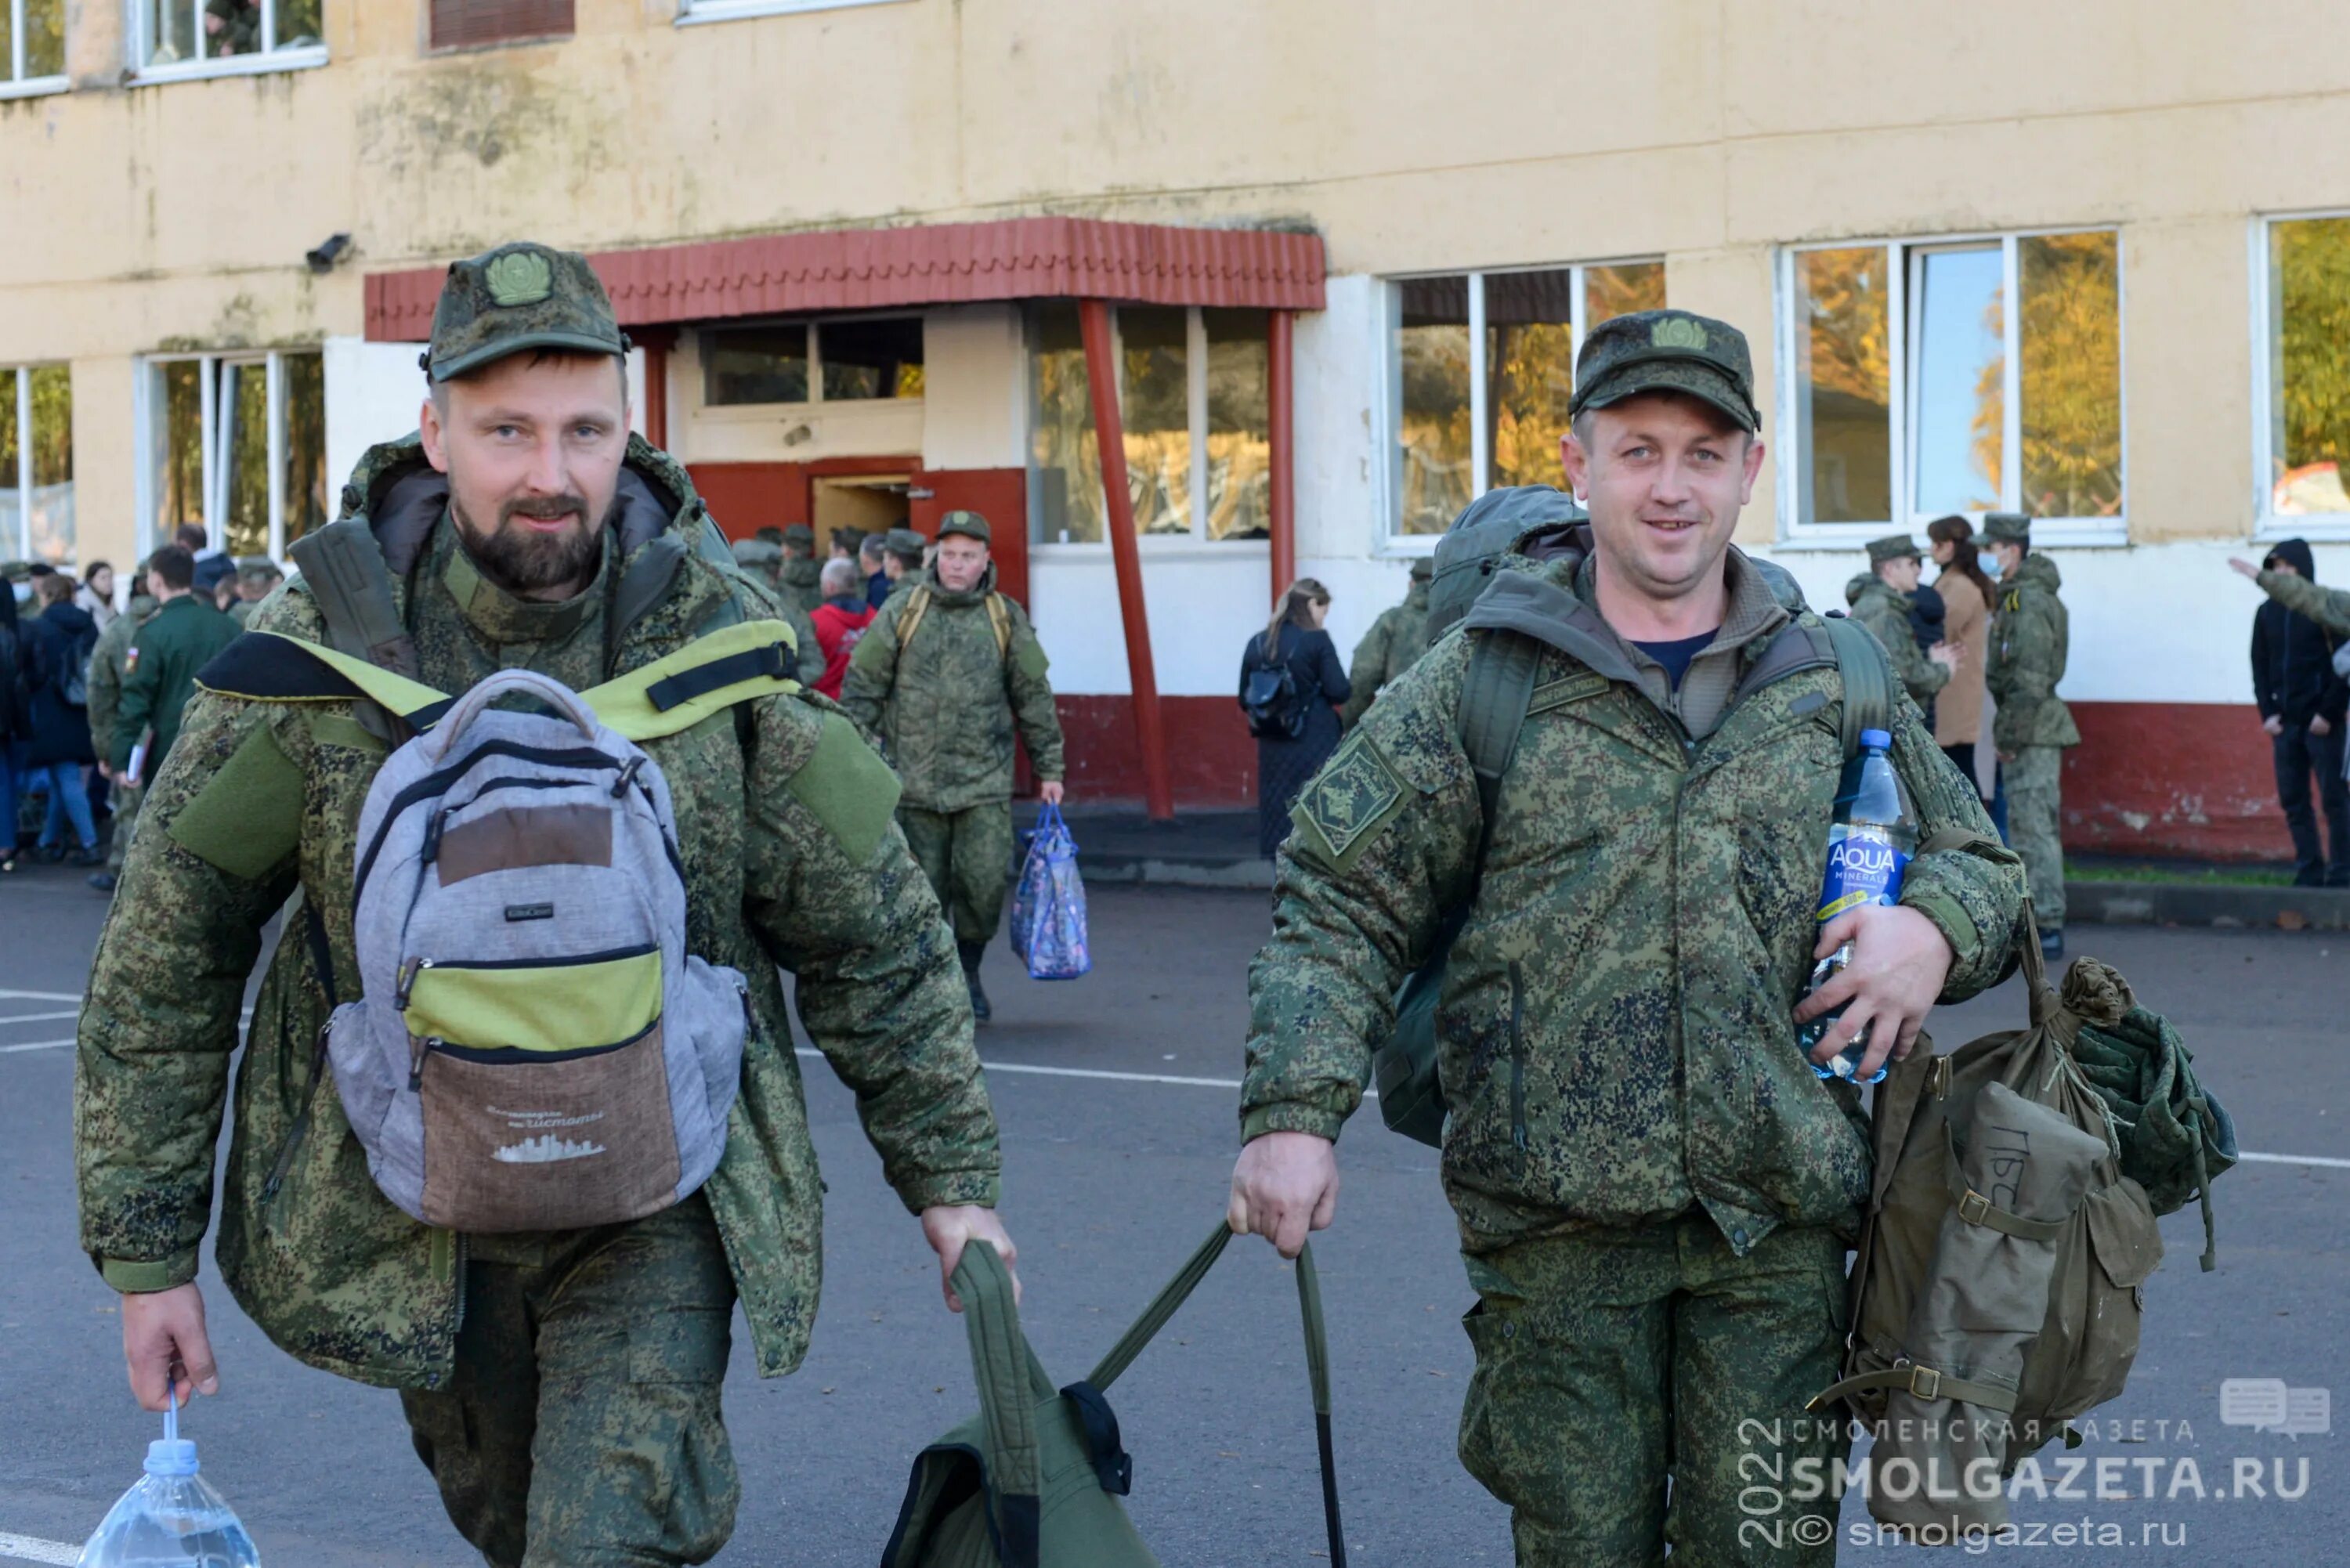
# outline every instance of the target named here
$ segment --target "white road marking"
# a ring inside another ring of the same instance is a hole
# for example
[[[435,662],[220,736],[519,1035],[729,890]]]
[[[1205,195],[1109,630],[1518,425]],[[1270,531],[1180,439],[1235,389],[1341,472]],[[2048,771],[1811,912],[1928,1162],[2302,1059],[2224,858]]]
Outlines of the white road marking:
[[[79,1009],[59,1011],[0,1017],[0,1029],[12,1025],[78,1018]]]
[[[36,1538],[0,1532],[0,1559],[70,1566],[79,1562],[82,1551],[80,1546]]]
[[[0,999],[56,1002],[78,1003],[84,999],[80,993],[61,993],[19,990],[0,989]]]
[[[2350,1159],[2324,1157],[2310,1157],[2243,1151],[2238,1157],[2240,1162],[2272,1163],[2350,1169]]]
[[[55,1049],[71,1046],[77,1043],[72,1037],[47,1041],[11,1044],[0,1046],[0,1055],[18,1054]]]

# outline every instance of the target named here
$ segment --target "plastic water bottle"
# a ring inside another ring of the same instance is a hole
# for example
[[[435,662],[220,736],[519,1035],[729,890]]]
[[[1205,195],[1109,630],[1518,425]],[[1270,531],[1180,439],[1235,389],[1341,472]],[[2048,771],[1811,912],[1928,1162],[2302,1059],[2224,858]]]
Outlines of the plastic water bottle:
[[[1906,869],[1918,841],[1918,823],[1909,797],[1888,756],[1892,737],[1884,730],[1864,730],[1859,753],[1844,768],[1835,805],[1817,919],[1824,926],[1850,909],[1869,905],[1891,906],[1898,902]],[[1825,1066],[1810,1064],[1818,1077],[1855,1080],[1866,1043],[1856,1041]],[[1850,961],[1852,951],[1848,941],[1814,966],[1809,988],[1815,992]],[[1806,1058],[1845,1010],[1841,1006],[1801,1027],[1798,1039]],[[1875,1084],[1887,1075],[1882,1066],[1863,1083]]]
[[[178,1438],[176,1407],[166,1410],[163,1438],[151,1443],[140,1480],[120,1498],[86,1544],[78,1561],[78,1568],[258,1568],[259,1557],[248,1533],[226,1501],[199,1473],[195,1443]]]

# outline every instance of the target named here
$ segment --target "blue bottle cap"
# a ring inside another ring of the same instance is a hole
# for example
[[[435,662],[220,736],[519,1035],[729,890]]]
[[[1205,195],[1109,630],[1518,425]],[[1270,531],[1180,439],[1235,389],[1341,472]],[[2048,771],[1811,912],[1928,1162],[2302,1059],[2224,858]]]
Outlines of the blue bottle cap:
[[[191,1439],[165,1438],[151,1441],[144,1467],[147,1474],[163,1477],[184,1477],[198,1474],[197,1445]]]
[[[1888,732],[1881,729],[1865,729],[1860,732],[1859,741],[1862,747],[1881,750],[1890,750],[1891,737]]]

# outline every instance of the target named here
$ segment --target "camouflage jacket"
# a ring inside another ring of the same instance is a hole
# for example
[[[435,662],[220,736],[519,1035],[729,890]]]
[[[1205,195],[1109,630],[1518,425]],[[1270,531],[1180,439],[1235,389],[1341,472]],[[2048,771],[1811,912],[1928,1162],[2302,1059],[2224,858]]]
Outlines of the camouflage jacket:
[[[1380,690],[1394,681],[1424,650],[1430,586],[1426,580],[1414,580],[1404,602],[1381,613],[1356,649],[1349,665],[1351,693],[1339,711],[1342,726],[1350,730],[1360,719]]]
[[[1870,630],[1886,648],[1895,673],[1912,700],[1923,707],[1950,680],[1950,671],[1919,650],[1909,618],[1909,601],[1872,572],[1854,577],[1845,590],[1852,617]]]
[[[1669,711],[1563,562],[1544,570],[1519,625],[1545,643],[1529,715],[1503,788],[1479,896],[1451,951],[1438,1012],[1440,1075],[1450,1106],[1440,1167],[1469,1251],[1485,1251],[1545,1231],[1659,1223],[1700,1204],[1741,1255],[1780,1223],[1856,1226],[1868,1191],[1872,1158],[1856,1089],[1816,1079],[1798,1048],[1793,1012],[1807,982],[1840,749],[1841,682],[1832,666],[1798,671],[1746,693],[1698,734]],[[1392,1028],[1398,984],[1430,957],[1448,913],[1470,897],[1482,812],[1457,713],[1475,639],[1498,596],[1492,594],[1399,680],[1300,796],[1276,871],[1274,933],[1251,965],[1252,1033],[1242,1104],[1243,1138],[1285,1129],[1334,1137],[1360,1100],[1375,1046]],[[2023,891],[2018,865],[1909,702],[1898,701],[1893,755],[1929,836],[1956,828],[1974,837],[1916,857],[1901,901],[1931,919],[1954,950],[1943,1001],[1960,1002],[1998,981],[2010,962]],[[1733,608],[1716,646],[1748,669],[1790,615],[1736,556]]]
[[[157,602],[142,591],[131,597],[127,612],[116,617],[100,635],[91,655],[86,683],[88,697],[87,711],[95,756],[109,758],[112,752],[114,720],[119,705],[123,680],[128,672],[127,655],[138,628],[157,611]]]
[[[259,992],[234,1098],[217,1252],[225,1283],[272,1339],[300,1360],[373,1384],[437,1386],[452,1369],[468,1240],[415,1223],[378,1193],[327,1073],[305,1137],[293,1133],[330,1002],[303,935],[309,909],[323,918],[338,999],[358,990],[352,940],[354,836],[365,795],[387,751],[344,701],[266,702],[203,692],[153,788],[96,958],[78,1036],[76,1123],[82,1244],[117,1289],[156,1291],[192,1278],[212,1202],[213,1157],[244,988],[270,918],[299,892]],[[818,1295],[821,1187],[777,965],[795,972],[798,1016],[857,1101],[886,1175],[908,1208],[996,1200],[998,1148],[956,955],[933,895],[890,817],[894,791],[886,768],[828,701],[801,693],[745,703],[647,746],[672,793],[687,888],[688,950],[746,976],[756,1022],[722,1162],[704,1189],[723,1238],[762,1375],[788,1373],[804,1355]],[[610,531],[597,587],[567,604],[522,603],[480,576],[428,485],[411,514],[430,530],[395,589],[427,682],[453,692],[504,665],[525,664],[577,686],[645,665],[716,622],[775,614],[767,591],[713,552],[687,551],[651,608],[606,638],[620,544]],[[650,485],[650,551],[663,532],[699,539],[704,515],[681,466],[638,441],[629,465]],[[344,499],[384,537],[384,515],[423,472],[413,438],[370,452]],[[255,617],[261,628],[322,639],[323,618],[299,581],[283,587]]]
[[[2336,636],[2350,637],[2350,591],[2327,588],[2302,576],[2273,571],[2262,571],[2256,582],[2270,597],[2289,609],[2309,618]]]
[[[820,579],[822,563],[815,559],[787,556],[781,564],[777,587],[779,596],[786,606],[801,616],[811,615],[822,600]]]
[[[905,576],[856,645],[844,680],[842,704],[859,723],[883,738],[903,784],[905,804],[931,812],[953,812],[1011,796],[1014,776],[1015,727],[1039,779],[1064,777],[1064,748],[1044,651],[1018,602],[994,593],[993,566],[976,588],[961,594],[944,591],[929,574]],[[925,589],[926,609],[902,648],[899,628],[911,603],[914,585]],[[1009,628],[1009,646],[1001,646],[985,600],[997,597]]]
[[[1985,673],[1987,691],[1997,704],[1993,741],[2000,751],[2010,753],[2024,746],[2074,746],[2080,735],[2067,706],[2055,693],[2067,668],[2069,616],[2059,596],[2061,578],[2054,561],[2042,555],[2027,555],[2013,577],[2000,581]]]

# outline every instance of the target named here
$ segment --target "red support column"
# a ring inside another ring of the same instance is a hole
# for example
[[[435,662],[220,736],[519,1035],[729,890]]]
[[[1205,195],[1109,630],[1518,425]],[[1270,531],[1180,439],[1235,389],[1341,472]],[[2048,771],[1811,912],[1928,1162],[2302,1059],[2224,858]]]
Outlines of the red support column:
[[[1272,595],[1276,601],[1296,576],[1295,531],[1294,340],[1295,311],[1276,309],[1270,312],[1268,345],[1268,379],[1270,466],[1269,519]]]
[[[667,365],[674,335],[666,331],[640,332],[638,342],[643,352],[645,437],[650,444],[660,450],[669,451]]]
[[[1144,773],[1148,812],[1152,820],[1170,820],[1173,814],[1170,779],[1158,695],[1123,441],[1123,432],[1107,303],[1097,297],[1077,302],[1107,514],[1107,525],[1118,582],[1139,747]]]

